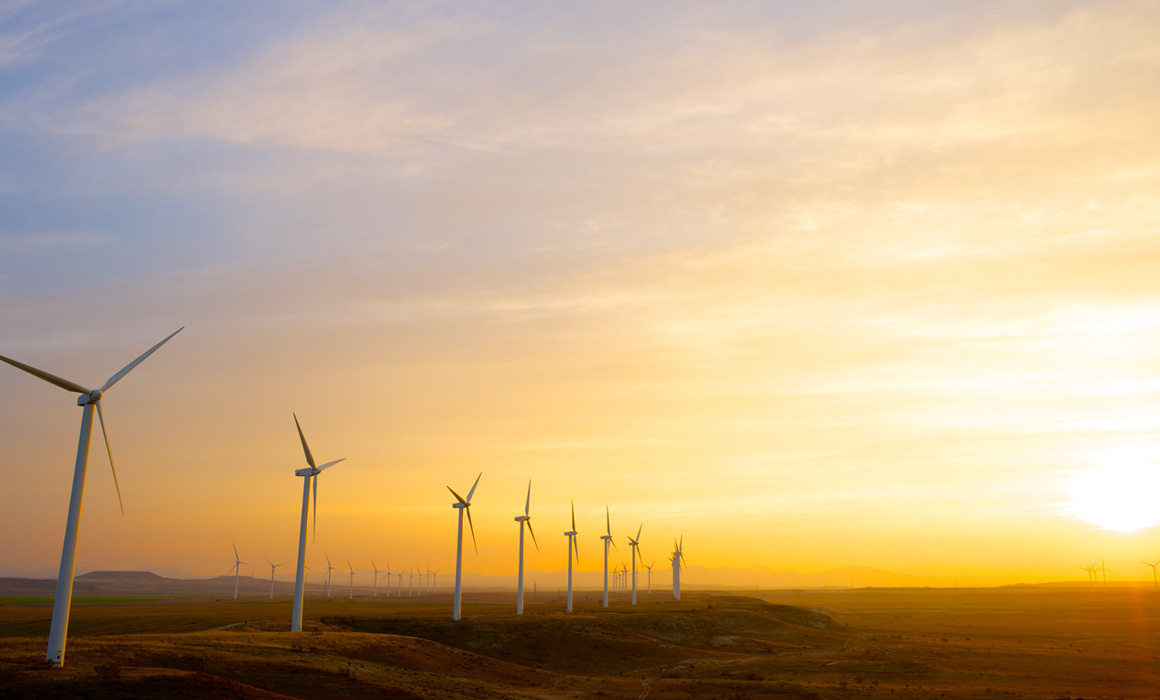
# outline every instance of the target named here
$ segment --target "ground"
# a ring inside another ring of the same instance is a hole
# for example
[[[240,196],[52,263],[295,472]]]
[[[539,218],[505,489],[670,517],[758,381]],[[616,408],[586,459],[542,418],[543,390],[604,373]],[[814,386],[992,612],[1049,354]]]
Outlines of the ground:
[[[884,589],[736,593],[690,592],[679,603],[667,594],[644,595],[637,607],[618,600],[607,610],[589,599],[569,615],[557,601],[528,604],[524,617],[514,616],[513,594],[468,595],[461,622],[450,621],[450,597],[307,599],[305,632],[289,634],[289,600],[190,598],[114,598],[74,604],[65,669],[47,669],[43,662],[51,608],[42,597],[9,598],[0,608],[0,698],[318,698],[525,698],[538,700],[592,698],[799,698],[1160,698],[1160,592],[1150,589],[1027,588],[987,589]]]

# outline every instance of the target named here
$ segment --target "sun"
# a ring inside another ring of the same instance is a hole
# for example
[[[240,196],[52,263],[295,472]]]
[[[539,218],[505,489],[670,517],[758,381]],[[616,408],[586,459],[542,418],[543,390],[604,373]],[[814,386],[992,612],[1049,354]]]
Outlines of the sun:
[[[1064,481],[1063,487],[1072,499],[1064,505],[1064,512],[1106,529],[1124,532],[1130,532],[1153,526],[1160,522],[1160,455],[1156,450],[1130,447],[1105,450],[1091,455],[1092,466],[1075,472]]]

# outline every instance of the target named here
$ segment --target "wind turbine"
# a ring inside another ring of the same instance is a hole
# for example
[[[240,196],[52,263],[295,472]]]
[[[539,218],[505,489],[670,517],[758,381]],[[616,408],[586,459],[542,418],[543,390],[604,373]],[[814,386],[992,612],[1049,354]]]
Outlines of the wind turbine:
[[[348,600],[353,600],[353,577],[355,573],[351,564],[348,559],[348,567],[350,571],[350,580],[349,589]]]
[[[1160,559],[1156,563],[1142,562],[1144,564],[1151,567],[1153,569],[1154,577],[1154,587],[1160,587],[1160,583],[1158,583],[1157,578],[1157,567],[1160,566]]]
[[[682,564],[685,564],[683,554],[683,533],[680,539],[680,544],[674,539],[674,551],[672,556],[673,578],[673,593],[677,601],[681,600],[680,581],[680,572]]]
[[[408,597],[411,597],[413,594],[414,572],[414,568],[413,566],[409,568],[408,587]]]
[[[248,563],[241,561],[236,548],[236,544],[233,545],[235,553],[235,563],[234,567],[235,571],[235,583],[234,600],[237,600],[238,596],[238,579],[240,571],[240,565]]]
[[[632,580],[631,578],[632,593],[631,604],[635,606],[637,595],[636,584],[637,580],[636,571],[636,566],[637,558],[639,558],[643,567],[643,559],[640,554],[639,549],[639,541],[643,527],[642,523],[638,529],[636,538],[629,537],[630,551],[630,558],[632,562]]]
[[[78,394],[77,404],[83,408],[70,500],[54,601],[46,659],[46,663],[59,667],[63,666],[71,604],[79,523],[91,436],[94,406],[100,422],[122,514],[123,506],[100,402],[104,394],[133,369],[180,331],[183,327],[168,336],[108,379],[100,389],[93,390],[76,383],[0,355],[0,360],[56,386]]]
[[[606,507],[606,535],[600,537],[604,542],[604,586],[603,607],[607,608],[609,606],[608,583],[608,565],[609,543],[616,547],[610,532],[610,518],[607,504]]]
[[[578,533],[575,522],[574,505],[574,501],[572,501],[572,509],[571,530],[563,533],[569,538],[568,555],[568,585],[567,608],[567,612],[573,612],[573,551],[575,551],[576,564],[579,565],[579,560],[577,538]]]
[[[645,566],[647,572],[648,593],[652,594],[651,593],[651,570],[656,561],[654,560],[649,564]]]
[[[1103,572],[1103,582],[1105,589],[1107,586],[1107,581],[1106,577],[1107,573],[1115,573],[1107,569],[1104,563],[1104,559],[1101,559],[1100,568],[1099,566],[1099,571]]]
[[[455,496],[457,502],[451,506],[459,510],[456,559],[456,578],[453,609],[453,620],[461,620],[461,582],[462,568],[461,564],[462,554],[462,525],[464,513],[466,513],[477,555],[478,551],[469,509],[472,496],[482,475],[481,471],[465,500],[448,486],[449,491]]]
[[[263,557],[271,566],[271,577],[270,598],[272,601],[274,592],[274,575],[276,567],[284,565],[286,562],[275,564],[264,556]]]
[[[377,566],[372,559],[372,564],[374,577],[373,582],[373,593],[372,597],[377,597],[377,575],[381,571],[377,569]]]
[[[518,569],[517,594],[517,615],[523,614],[524,553],[524,525],[526,524],[536,546],[537,552],[539,552],[538,545],[532,528],[530,522],[530,498],[531,480],[529,479],[528,489],[524,515],[515,517],[514,520],[520,524],[520,535]]]
[[[291,632],[301,632],[305,577],[305,564],[307,540],[307,527],[311,501],[311,486],[313,481],[314,525],[314,530],[316,534],[317,508],[317,489],[319,476],[322,471],[343,461],[344,457],[317,467],[299,423],[294,415],[295,423],[306,460],[309,466],[295,471],[295,475],[304,477],[304,484],[300,530],[300,537],[296,573],[295,593],[292,614]],[[327,570],[327,597],[329,597],[330,581],[330,568]],[[330,563],[327,557],[328,567]]]
[[[329,598],[331,595],[331,572],[337,569],[337,567],[333,567],[327,555],[326,554],[327,565],[328,563],[327,570],[326,597]]]
[[[388,562],[388,566],[386,572],[387,590],[385,595],[390,598],[391,575],[392,577],[389,561]]]
[[[431,589],[433,592],[437,590],[437,576],[440,570],[438,569],[431,572],[432,578],[432,587]]]
[[[1089,587],[1094,586],[1093,579],[1095,576],[1095,571],[1097,567],[1093,565],[1092,567],[1087,567],[1081,566],[1077,567],[1087,572],[1089,583]]]

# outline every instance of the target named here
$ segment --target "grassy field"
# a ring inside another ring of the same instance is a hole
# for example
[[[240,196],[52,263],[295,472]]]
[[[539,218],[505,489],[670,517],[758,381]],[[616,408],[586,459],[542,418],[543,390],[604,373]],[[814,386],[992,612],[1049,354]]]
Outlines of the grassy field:
[[[51,608],[13,604],[0,608],[0,697],[345,698],[725,698],[1160,698],[1160,596],[1151,590],[1015,589],[874,590],[752,593],[747,595],[691,593],[681,603],[664,594],[645,595],[635,608],[619,601],[606,611],[597,602],[583,602],[571,616],[557,603],[529,604],[525,616],[516,618],[510,594],[478,594],[464,608],[464,621],[450,621],[450,599],[308,599],[306,632],[289,634],[290,601],[168,599],[74,604],[66,668],[47,671],[42,663]]]

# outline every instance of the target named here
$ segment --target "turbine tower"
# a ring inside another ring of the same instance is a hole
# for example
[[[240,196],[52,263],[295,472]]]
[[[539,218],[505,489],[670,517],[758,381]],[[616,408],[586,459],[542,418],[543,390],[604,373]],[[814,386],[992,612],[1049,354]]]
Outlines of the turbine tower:
[[[462,498],[451,487],[447,487],[455,497],[457,502],[452,504],[453,508],[458,509],[458,525],[456,559],[456,577],[453,608],[453,620],[461,620],[461,582],[462,568],[461,564],[462,556],[462,526],[464,513],[466,513],[477,555],[478,551],[469,509],[471,499],[482,475],[481,471],[466,498]]]
[[[1101,561],[1099,571],[1103,573],[1103,582],[1105,589],[1107,586],[1107,581],[1106,577],[1107,573],[1115,573],[1106,568],[1105,564],[1103,559],[1101,557]]]
[[[388,566],[386,572],[387,589],[386,593],[386,597],[390,597],[391,577],[392,576],[389,561],[388,562]]]
[[[647,573],[647,583],[648,587],[647,591],[651,594],[651,570],[655,564],[655,559],[649,564],[645,566]]]
[[[529,479],[524,515],[515,517],[514,520],[520,524],[519,556],[518,561],[517,600],[517,615],[523,614],[524,551],[524,525],[526,524],[538,552],[538,545],[530,521],[530,498],[531,480]]]
[[[348,559],[348,567],[350,571],[350,580],[349,589],[348,600],[353,600],[353,577],[355,573],[351,564]]]
[[[234,600],[237,600],[238,596],[238,579],[240,571],[240,565],[248,563],[241,561],[236,548],[236,544],[233,545],[235,553],[235,563],[234,567],[235,571],[235,583]]]
[[[372,597],[377,597],[377,575],[381,571],[377,569],[377,565],[372,559],[373,576],[374,574],[373,585],[373,592]]]
[[[1160,584],[1157,580],[1157,567],[1160,566],[1160,559],[1156,563],[1142,562],[1143,564],[1148,566],[1153,569],[1154,577],[1154,587],[1160,588]]]
[[[606,504],[606,535],[600,537],[604,542],[604,553],[603,584],[604,588],[603,603],[603,607],[607,608],[609,606],[608,557],[610,543],[614,548],[616,547],[610,532],[610,519],[608,507]]]
[[[1089,582],[1089,587],[1094,586],[1095,572],[1097,569],[1097,565],[1094,565],[1090,567],[1079,566],[1080,569],[1085,571],[1087,574]]]
[[[94,390],[0,355],[0,360],[56,386],[78,394],[77,404],[83,408],[71,493],[56,589],[45,663],[58,667],[63,667],[72,594],[79,524],[91,436],[94,406],[100,422],[122,514],[124,513],[111,451],[100,402],[105,392],[180,331],[183,327],[168,336],[111,377],[100,389]]]
[[[296,572],[295,592],[292,613],[291,632],[301,632],[303,608],[308,517],[310,512],[312,483],[313,481],[314,530],[316,534],[317,508],[317,495],[318,479],[322,471],[343,461],[344,457],[317,467],[299,423],[294,415],[295,423],[308,467],[296,470],[294,475],[304,477],[304,485],[300,526],[300,536]],[[327,571],[327,595],[329,598],[330,569]]]
[[[271,601],[273,599],[274,591],[274,575],[276,567],[284,565],[286,562],[275,564],[264,556],[263,557],[271,566],[271,576],[270,597]],[[236,596],[236,590],[235,593]]]
[[[432,578],[432,586],[431,590],[434,592],[437,588],[437,576],[440,570],[441,569],[437,569],[431,572]]]
[[[636,586],[637,582],[636,567],[637,558],[639,558],[643,567],[643,561],[639,549],[639,541],[643,527],[642,523],[638,529],[636,538],[629,537],[630,551],[630,558],[632,562],[632,578],[631,583],[632,591],[631,604],[636,606],[637,598],[637,593]]]
[[[414,573],[414,568],[413,566],[409,568],[408,585],[408,597],[412,597],[413,593]]]
[[[572,509],[571,530],[564,533],[569,538],[568,553],[568,584],[567,607],[567,612],[573,612],[573,550],[575,553],[576,564],[578,567],[579,561],[577,538],[578,532],[576,528],[574,510],[574,501],[572,501]]]
[[[679,543],[674,539],[674,551],[672,556],[673,578],[673,592],[674,596],[678,602],[681,598],[680,583],[680,574],[681,566],[685,564],[683,554],[683,533]]]

